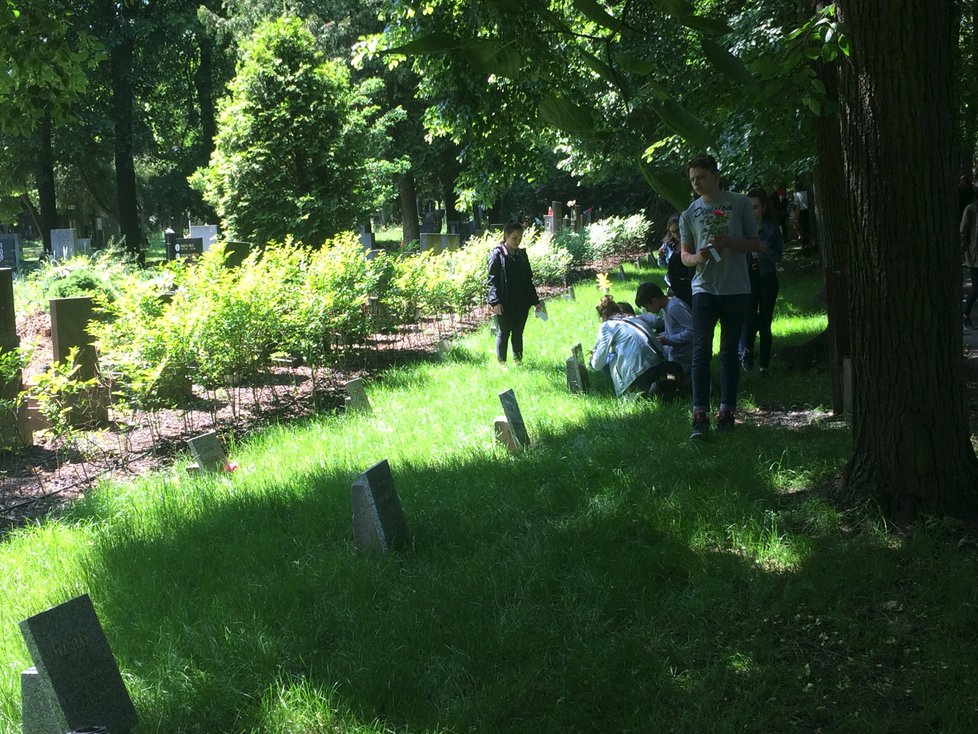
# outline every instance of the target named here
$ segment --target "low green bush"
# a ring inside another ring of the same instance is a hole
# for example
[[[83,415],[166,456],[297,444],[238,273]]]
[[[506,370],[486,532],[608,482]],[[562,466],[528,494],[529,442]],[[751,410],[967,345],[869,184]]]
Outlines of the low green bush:
[[[597,259],[618,255],[628,254],[642,248],[651,225],[642,215],[637,214],[626,217],[611,216],[593,223],[587,228],[591,257]]]

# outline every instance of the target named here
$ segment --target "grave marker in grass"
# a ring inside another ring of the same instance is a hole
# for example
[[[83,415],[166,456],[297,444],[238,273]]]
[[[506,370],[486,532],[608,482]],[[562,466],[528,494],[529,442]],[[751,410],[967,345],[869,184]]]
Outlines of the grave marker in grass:
[[[217,432],[210,432],[190,439],[187,442],[196,463],[187,467],[188,474],[198,471],[206,472],[224,471],[231,471],[232,467],[228,461]]]
[[[529,439],[519,406],[513,390],[509,389],[499,394],[499,398],[503,408],[504,417],[495,419],[495,429],[497,439],[504,443],[511,452],[529,447]]]
[[[24,734],[61,734],[70,730],[95,730],[100,726],[115,734],[128,734],[137,723],[137,715],[89,596],[83,595],[21,621],[19,626],[35,667],[21,673]]]
[[[345,388],[347,395],[345,399],[345,406],[348,411],[371,413],[372,409],[368,398],[366,394],[363,382],[361,378],[356,378],[346,383]]]
[[[360,475],[351,486],[354,543],[358,551],[377,551],[384,553],[407,549],[409,537],[405,515],[394,485],[392,473],[388,461],[383,460]]]

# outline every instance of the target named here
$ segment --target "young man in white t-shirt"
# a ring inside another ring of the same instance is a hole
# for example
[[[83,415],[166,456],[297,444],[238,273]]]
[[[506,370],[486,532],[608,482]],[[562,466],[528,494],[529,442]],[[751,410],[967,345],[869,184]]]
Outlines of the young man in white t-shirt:
[[[692,439],[701,439],[710,432],[710,367],[714,331],[719,320],[721,330],[720,365],[720,402],[717,417],[717,430],[728,430],[734,427],[739,373],[738,345],[751,287],[746,253],[763,250],[749,197],[721,190],[717,161],[711,156],[703,155],[692,159],[687,166],[692,189],[700,196],[680,216],[680,234],[683,264],[696,269],[692,282],[693,300],[693,348],[691,369],[692,389]]]

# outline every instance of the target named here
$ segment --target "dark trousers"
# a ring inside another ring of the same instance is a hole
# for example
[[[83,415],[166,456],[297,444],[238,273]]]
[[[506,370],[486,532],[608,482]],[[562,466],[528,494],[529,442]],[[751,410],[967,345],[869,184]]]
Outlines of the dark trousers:
[[[517,308],[508,308],[504,306],[504,313],[497,316],[498,330],[496,337],[496,351],[497,359],[501,362],[505,362],[507,358],[507,351],[510,340],[512,341],[513,360],[523,360],[523,334],[529,314],[529,307]]]
[[[693,329],[693,348],[691,374],[693,411],[710,409],[710,366],[712,358],[713,341],[716,324],[720,322],[720,409],[734,410],[736,406],[740,367],[738,356],[738,347],[743,327],[743,322],[749,296],[745,294],[739,295],[716,295],[705,293],[694,293],[692,313]]]
[[[978,268],[969,267],[971,282],[971,290],[964,306],[964,315],[970,317],[972,308],[978,297]]]
[[[772,336],[771,327],[775,305],[779,289],[779,284],[776,272],[752,278],[752,290],[748,304],[740,346],[740,352],[753,351],[757,335],[760,340],[759,364],[763,369],[769,366],[772,347]]]

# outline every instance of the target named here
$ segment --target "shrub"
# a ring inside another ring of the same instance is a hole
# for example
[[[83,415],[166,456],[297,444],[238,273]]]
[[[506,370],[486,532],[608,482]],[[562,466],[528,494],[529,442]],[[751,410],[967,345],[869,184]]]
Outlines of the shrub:
[[[590,242],[591,258],[598,259],[618,255],[628,254],[642,248],[651,224],[641,215],[636,214],[625,218],[613,216],[601,220],[588,226],[588,238]]]
[[[580,231],[565,230],[557,234],[555,238],[556,244],[565,249],[571,254],[574,263],[581,263],[586,262],[592,259],[591,246],[588,234],[588,228]]]

